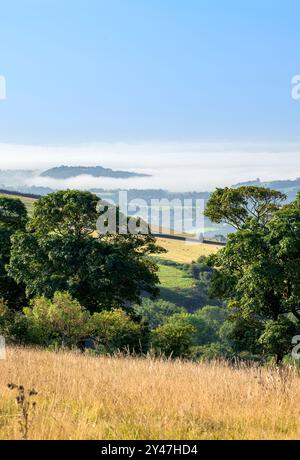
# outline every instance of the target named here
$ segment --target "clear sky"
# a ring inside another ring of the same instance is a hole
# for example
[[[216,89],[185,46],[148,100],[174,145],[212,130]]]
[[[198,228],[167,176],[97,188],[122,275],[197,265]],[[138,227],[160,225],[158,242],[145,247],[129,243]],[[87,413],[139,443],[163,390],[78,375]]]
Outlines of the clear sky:
[[[267,142],[298,142],[300,138],[300,102],[291,99],[291,77],[300,73],[300,1],[251,0],[10,0],[1,2],[0,19],[0,74],[5,76],[7,84],[7,101],[0,101],[0,142],[14,144],[69,144],[99,142],[196,142],[200,141]]]

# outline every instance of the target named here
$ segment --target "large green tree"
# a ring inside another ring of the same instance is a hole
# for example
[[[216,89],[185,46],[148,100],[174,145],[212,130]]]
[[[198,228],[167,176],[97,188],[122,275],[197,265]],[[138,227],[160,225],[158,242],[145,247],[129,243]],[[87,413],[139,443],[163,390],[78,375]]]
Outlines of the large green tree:
[[[15,232],[25,229],[27,218],[27,212],[25,207],[21,200],[4,196],[0,196],[0,298],[4,299],[8,306],[15,309],[21,306],[25,299],[25,290],[23,284],[16,284],[12,277],[7,274],[7,265],[10,259],[11,245],[11,238]]]
[[[242,186],[235,188],[217,188],[212,194],[208,202],[205,210],[205,214],[212,222],[221,223],[225,223],[230,225],[237,229],[242,228],[250,219],[254,219],[258,224],[263,226],[281,206],[286,197],[283,193],[268,188],[252,186]]]
[[[97,211],[99,197],[88,192],[74,191],[61,191],[44,196],[35,205],[33,215],[28,225],[28,231],[18,231],[13,237],[9,272],[16,282],[25,284],[28,297],[43,296],[50,298],[58,291],[67,291],[83,305],[93,311],[128,306],[132,303],[139,302],[143,293],[147,292],[153,298],[159,293],[158,286],[157,266],[146,256],[159,250],[152,235],[117,235],[96,235],[96,223],[99,215]]]
[[[270,320],[277,323],[283,315],[291,313],[300,321],[300,198],[300,194],[293,203],[281,207],[277,200],[277,192],[271,191],[263,192],[266,201],[266,193],[269,197],[264,211],[259,212],[254,215],[248,213],[246,218],[246,209],[243,205],[238,214],[234,206],[234,218],[240,213],[241,217],[237,226],[238,230],[229,235],[227,246],[209,259],[215,270],[213,274],[211,288],[211,294],[227,301],[229,306],[243,317],[249,320],[258,319],[264,322]],[[224,212],[222,199],[218,209],[215,209],[218,221],[228,221],[229,212],[227,206]],[[214,207],[217,208],[216,196],[213,196]],[[277,350],[277,361],[282,354]],[[259,187],[256,195],[262,192]],[[255,192],[251,186],[251,195]]]

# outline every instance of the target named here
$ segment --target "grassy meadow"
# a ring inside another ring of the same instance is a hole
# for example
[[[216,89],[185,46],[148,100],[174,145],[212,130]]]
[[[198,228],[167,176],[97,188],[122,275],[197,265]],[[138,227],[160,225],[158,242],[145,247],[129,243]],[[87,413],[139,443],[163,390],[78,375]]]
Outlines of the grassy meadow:
[[[200,363],[154,360],[150,358],[94,357],[73,352],[56,352],[17,348],[8,348],[7,360],[0,361],[0,439],[20,439],[19,409],[15,401],[15,391],[8,390],[7,383],[23,384],[26,388],[34,387],[38,394],[34,398],[37,406],[30,416],[28,439],[101,439],[105,440],[124,439],[296,439],[300,437],[299,405],[300,401],[300,380],[296,369],[288,368],[278,371],[265,368],[247,367],[235,369],[224,363]]]

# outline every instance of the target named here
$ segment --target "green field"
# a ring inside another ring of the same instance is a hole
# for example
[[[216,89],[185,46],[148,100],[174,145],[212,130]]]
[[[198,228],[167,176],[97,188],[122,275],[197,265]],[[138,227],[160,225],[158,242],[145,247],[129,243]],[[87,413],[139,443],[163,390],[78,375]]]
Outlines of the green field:
[[[159,269],[160,289],[160,298],[185,308],[190,311],[194,311],[202,306],[204,302],[204,297],[203,295],[196,286],[195,281],[186,271],[182,269],[180,265],[166,265],[171,262],[162,260],[158,265]]]
[[[194,279],[187,274],[181,269],[174,266],[170,266],[159,264],[159,275],[160,281],[163,287],[169,289],[180,292],[180,291],[194,287]]]

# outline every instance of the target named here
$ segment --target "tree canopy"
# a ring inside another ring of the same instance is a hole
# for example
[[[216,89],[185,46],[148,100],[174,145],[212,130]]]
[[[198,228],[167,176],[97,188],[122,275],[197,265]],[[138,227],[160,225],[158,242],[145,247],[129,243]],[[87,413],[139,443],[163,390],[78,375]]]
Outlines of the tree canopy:
[[[240,219],[241,224],[236,232],[229,235],[227,245],[215,255],[209,257],[209,262],[215,269],[212,276],[211,295],[224,299],[233,310],[249,321],[256,319],[278,323],[285,314],[292,313],[295,319],[300,320],[300,198],[299,193],[297,199],[292,203],[281,206],[273,201],[265,206],[265,211],[261,211],[254,216]],[[227,219],[228,211],[224,209],[222,199],[217,210],[217,202],[214,200],[215,214],[217,220]],[[279,199],[277,192],[269,191],[267,196]],[[269,326],[270,330],[283,330],[282,326],[273,329]],[[245,207],[241,214],[246,215]],[[253,194],[253,186],[250,193]]]
[[[97,196],[88,192],[74,191],[59,191],[43,197],[35,204],[33,215],[29,222],[27,229],[20,230],[13,235],[9,268],[9,274],[18,283],[24,283],[28,297],[45,296],[50,298],[58,291],[68,291],[76,299],[91,310],[96,311],[127,306],[132,303],[140,302],[141,295],[147,292],[154,298],[159,292],[157,285],[159,281],[156,273],[157,269],[155,264],[145,256],[151,253],[160,251],[152,235],[129,235],[121,236],[97,235],[95,231],[98,216],[97,207],[99,200]]]
[[[11,243],[11,236],[17,231],[24,230],[27,222],[27,211],[25,206],[21,200],[4,196],[0,196],[0,298],[6,301],[9,306],[13,308],[17,308],[20,307],[25,298],[24,286],[21,284],[17,285],[13,279],[8,275],[7,268],[10,259]]]
[[[205,215],[213,222],[219,223],[224,222],[238,229],[245,225],[249,219],[255,219],[261,225],[265,225],[268,220],[272,217],[273,213],[279,209],[282,203],[287,198],[284,194],[278,191],[262,187],[246,186],[235,188],[217,188],[212,194],[207,204],[205,211]]]

